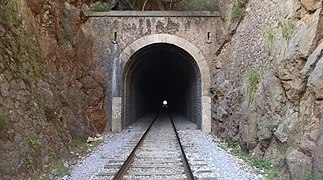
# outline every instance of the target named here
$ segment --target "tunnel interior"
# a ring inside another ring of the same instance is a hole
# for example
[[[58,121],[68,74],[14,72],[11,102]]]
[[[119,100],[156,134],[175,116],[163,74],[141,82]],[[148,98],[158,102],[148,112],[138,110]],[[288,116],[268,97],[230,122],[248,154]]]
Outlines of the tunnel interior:
[[[165,99],[168,103],[167,108],[170,113],[178,113],[184,116],[189,120],[195,123],[200,127],[201,123],[201,77],[199,69],[194,59],[188,52],[177,46],[165,43],[158,43],[156,44],[149,45],[137,51],[129,60],[125,68],[124,81],[124,118],[123,127],[130,125],[135,121],[148,114],[159,112],[162,108],[162,103]]]

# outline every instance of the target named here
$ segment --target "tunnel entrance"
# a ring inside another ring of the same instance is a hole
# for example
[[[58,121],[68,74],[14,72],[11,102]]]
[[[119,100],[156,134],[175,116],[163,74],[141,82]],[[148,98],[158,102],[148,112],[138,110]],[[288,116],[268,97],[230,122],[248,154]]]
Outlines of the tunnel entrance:
[[[175,112],[181,114],[196,124],[200,127],[202,118],[201,111],[201,100],[202,96],[201,91],[201,74],[199,68],[194,59],[190,54],[178,46],[166,43],[156,43],[154,44],[148,45],[140,49],[132,55],[125,66],[123,78],[123,105],[124,109],[123,114],[122,127],[128,126],[140,118],[148,114],[161,111],[163,99],[168,101],[168,110],[171,112]]]

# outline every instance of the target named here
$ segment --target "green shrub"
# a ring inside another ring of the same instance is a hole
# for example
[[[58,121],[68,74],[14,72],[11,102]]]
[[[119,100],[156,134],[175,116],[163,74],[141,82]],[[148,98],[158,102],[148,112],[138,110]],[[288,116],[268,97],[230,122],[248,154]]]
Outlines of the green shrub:
[[[40,148],[42,144],[42,142],[38,139],[28,138],[27,140],[29,144],[32,148],[36,150]]]
[[[228,11],[228,18],[226,19],[226,23],[224,29],[224,33],[226,34],[230,34],[232,30],[232,28],[233,22],[241,20],[245,15],[246,11],[245,10],[245,3],[238,1],[233,1],[231,4],[231,6]]]
[[[86,142],[85,142],[80,139],[74,139],[73,141],[72,139],[71,145],[72,147],[77,149],[87,147],[88,146]]]
[[[215,0],[187,0],[183,2],[184,6],[185,6],[189,9],[187,10],[194,10],[196,11],[201,10],[216,11],[217,9],[217,4]]]
[[[63,176],[69,174],[70,170],[63,162],[58,162],[54,164],[50,167],[51,171],[51,175],[52,174],[56,176]]]
[[[18,16],[17,18],[16,11],[14,9],[14,5],[11,3],[8,4],[8,5],[4,7],[2,5],[0,8],[1,13],[0,14],[0,18],[2,23],[6,25],[10,25],[15,24],[18,20]]]
[[[271,26],[269,27],[268,27],[264,34],[265,42],[269,49],[272,50],[274,46],[274,41],[275,39],[274,34],[274,30]]]
[[[25,159],[26,168],[28,169],[32,168],[33,164],[33,159],[34,161],[33,157],[28,154]]]
[[[258,87],[259,82],[261,77],[260,73],[256,70],[254,69],[248,70],[244,77],[244,96],[246,99],[248,103],[249,106],[251,102],[252,102],[254,97],[254,93],[255,93]]]
[[[237,146],[235,140],[231,137],[230,137],[225,140],[225,141],[227,145],[228,148],[236,148]]]
[[[236,5],[232,6],[232,7],[230,11],[230,15],[232,20],[238,20],[242,19],[245,15],[245,8],[241,6],[237,5]]]
[[[72,140],[71,144],[72,148],[77,149],[81,149],[93,147],[100,145],[103,142],[99,140],[100,141],[96,141],[89,143],[88,143],[80,139],[75,139],[73,140]]]
[[[230,149],[231,154],[232,153],[241,159],[245,160],[248,164],[254,168],[259,168],[263,169],[266,174],[266,178],[270,180],[274,180],[277,179],[278,174],[281,169],[279,166],[274,165],[268,161],[268,160],[263,157],[255,157],[251,156],[247,153],[241,150],[242,149],[238,146],[233,138],[230,137],[225,140],[225,144],[220,147],[227,150]]]
[[[110,11],[110,8],[107,6],[102,4],[98,4],[98,5],[92,7],[91,10],[91,11],[96,12],[105,12]]]
[[[262,157],[255,157],[250,159],[251,165],[257,168],[259,168],[266,169],[266,168],[271,166],[271,163],[267,160]]]
[[[294,19],[289,19],[287,22],[283,23],[281,29],[282,33],[282,37],[286,40],[289,40],[291,37],[295,27],[296,27],[296,23]]]

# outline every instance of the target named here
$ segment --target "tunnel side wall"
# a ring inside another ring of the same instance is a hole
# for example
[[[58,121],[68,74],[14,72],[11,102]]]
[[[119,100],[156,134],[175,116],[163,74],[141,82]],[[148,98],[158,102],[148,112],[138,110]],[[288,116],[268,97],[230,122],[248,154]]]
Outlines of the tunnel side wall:
[[[221,22],[219,17],[157,17],[144,17],[91,17],[88,22],[92,29],[98,36],[97,41],[91,45],[95,47],[106,48],[99,57],[98,62],[106,61],[106,70],[109,81],[108,86],[112,87],[114,72],[116,58],[121,58],[123,66],[135,52],[145,45],[156,43],[168,43],[176,45],[185,50],[194,58],[200,69],[202,81],[202,118],[201,127],[204,132],[211,132],[211,99],[209,94],[210,80],[210,72],[209,67],[213,60],[215,49],[218,49],[220,45],[217,42],[217,36]],[[120,131],[122,126],[129,125],[125,122],[121,122],[121,114],[123,106],[120,102],[119,96],[112,97],[112,93],[106,95],[108,100],[106,105],[107,113],[112,115],[107,121],[111,126],[109,130]],[[117,89],[118,93],[113,94],[122,94],[122,82],[117,82]],[[121,72],[116,76],[120,77],[123,73]],[[111,106],[112,102],[117,102],[116,104]]]

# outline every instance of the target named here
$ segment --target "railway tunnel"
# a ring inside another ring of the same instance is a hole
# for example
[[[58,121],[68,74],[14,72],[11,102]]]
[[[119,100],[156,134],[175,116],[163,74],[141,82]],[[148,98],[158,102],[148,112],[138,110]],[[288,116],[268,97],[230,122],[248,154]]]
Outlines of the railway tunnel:
[[[155,113],[161,110],[163,100],[168,100],[168,111],[174,113],[178,113],[184,116],[189,120],[195,123],[200,127],[201,125],[201,75],[197,64],[193,57],[187,52],[178,46],[166,43],[156,43],[154,44],[148,45],[140,49],[131,56],[125,67],[123,78],[124,86],[123,84],[124,100],[123,104],[124,108],[124,119],[122,125],[124,127],[129,125],[140,118],[148,114]]]

